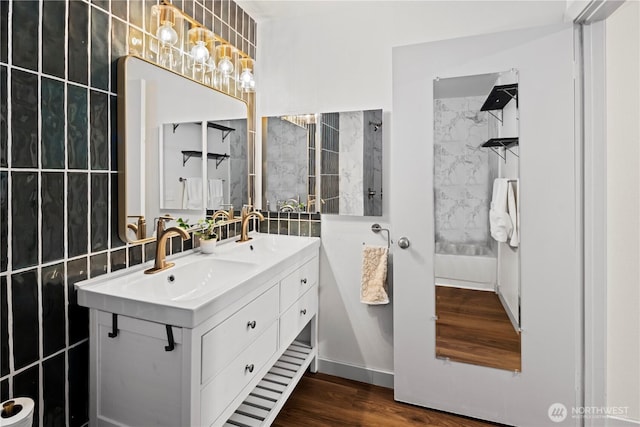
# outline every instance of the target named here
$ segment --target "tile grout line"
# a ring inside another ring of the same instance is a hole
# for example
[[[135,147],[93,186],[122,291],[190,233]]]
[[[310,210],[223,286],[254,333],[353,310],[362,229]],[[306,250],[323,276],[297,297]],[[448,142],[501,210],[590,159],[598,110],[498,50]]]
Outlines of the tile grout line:
[[[69,414],[69,391],[70,387],[69,382],[69,359],[68,355],[69,347],[69,305],[68,282],[69,238],[69,220],[68,216],[69,206],[68,198],[69,188],[69,174],[68,170],[69,162],[69,146],[68,142],[69,124],[68,106],[69,92],[68,78],[69,74],[69,33],[70,3],[66,0],[64,14],[64,46],[63,50],[64,54],[64,109],[63,113],[64,119],[64,159],[65,172],[63,176],[63,254],[64,258],[63,263],[63,270],[64,274],[63,287],[64,302],[63,306],[64,314],[64,336],[65,344],[64,382],[63,380],[65,397],[64,407],[65,417],[65,425],[69,426],[70,417]]]
[[[13,384],[15,365],[14,361],[13,304],[12,280],[11,275],[13,265],[13,231],[12,233],[13,223],[12,216],[13,202],[12,197],[7,197],[7,274],[6,278],[7,296],[7,317],[8,339],[9,361],[9,395],[13,397]],[[12,47],[13,37],[12,31],[13,23],[13,2],[9,2],[7,17],[8,36],[7,45],[7,123],[7,166],[12,166],[12,133],[9,129],[12,121],[12,68],[13,62],[12,57],[13,51]],[[7,194],[13,194],[12,189],[13,181],[11,172],[7,172]]]
[[[37,233],[38,245],[38,265],[36,273],[36,285],[38,308],[37,306],[38,322],[38,357],[39,367],[38,371],[39,383],[39,405],[38,416],[40,425],[44,425],[44,365],[41,364],[44,353],[44,327],[43,300],[42,273],[43,247],[44,239],[42,238],[43,208],[43,200],[42,193],[43,189],[42,159],[43,155],[42,136],[42,77],[38,75],[37,80],[37,113],[37,151],[38,155],[37,162],[39,171],[36,176],[38,184],[37,186],[38,214],[37,225],[38,229]],[[38,22],[38,64],[37,68],[39,71],[43,69],[43,13],[44,3],[39,1]]]

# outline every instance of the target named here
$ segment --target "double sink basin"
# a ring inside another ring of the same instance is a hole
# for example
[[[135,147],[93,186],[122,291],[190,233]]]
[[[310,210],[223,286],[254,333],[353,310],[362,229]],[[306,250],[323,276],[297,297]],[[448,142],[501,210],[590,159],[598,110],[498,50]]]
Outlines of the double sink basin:
[[[193,328],[239,298],[257,288],[284,269],[298,265],[314,254],[320,244],[320,238],[274,235],[254,233],[251,240],[240,243],[230,239],[218,245],[214,254],[204,254],[195,249],[169,258],[176,265],[166,270],[152,275],[143,272],[152,266],[152,262],[88,280],[76,284],[79,305],[94,309],[187,328]]]

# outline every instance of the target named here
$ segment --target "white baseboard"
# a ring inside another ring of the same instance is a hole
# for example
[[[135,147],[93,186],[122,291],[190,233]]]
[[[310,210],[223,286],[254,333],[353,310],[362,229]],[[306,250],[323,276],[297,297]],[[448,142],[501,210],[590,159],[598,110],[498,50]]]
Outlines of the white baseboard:
[[[626,419],[610,416],[607,418],[606,425],[608,427],[639,427],[640,425],[640,420],[636,420]]]
[[[318,371],[325,374],[332,375],[352,380],[389,388],[393,388],[394,380],[394,376],[392,372],[381,371],[334,361],[326,359],[318,358]]]

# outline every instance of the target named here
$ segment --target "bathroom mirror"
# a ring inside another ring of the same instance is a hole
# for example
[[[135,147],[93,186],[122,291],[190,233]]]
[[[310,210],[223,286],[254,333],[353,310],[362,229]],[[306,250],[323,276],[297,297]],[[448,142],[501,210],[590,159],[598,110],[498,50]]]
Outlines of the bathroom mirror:
[[[153,239],[155,220],[163,214],[195,220],[205,215],[207,208],[216,208],[225,203],[233,203],[237,209],[247,202],[247,103],[155,65],[135,56],[127,56],[119,59],[118,80],[118,134],[119,232],[121,239],[131,242]],[[189,180],[200,183],[189,188]],[[191,201],[186,196],[190,189],[192,196]],[[202,194],[199,198],[193,195],[194,191]]]
[[[519,147],[518,76],[516,70],[479,75],[436,79],[434,83],[434,178],[435,257],[434,261],[436,302],[436,357],[455,361],[520,372],[520,282]]]
[[[247,166],[246,157],[247,123],[246,118],[232,120],[200,122],[166,123],[162,125],[160,138],[161,144],[160,150],[161,158],[160,181],[160,209],[213,211],[225,208],[230,205],[241,207],[247,198]],[[205,152],[207,162],[202,161]]]
[[[305,114],[262,118],[263,152],[263,205],[268,211],[291,212],[311,212],[315,213],[364,216],[382,216],[382,109],[375,110]]]

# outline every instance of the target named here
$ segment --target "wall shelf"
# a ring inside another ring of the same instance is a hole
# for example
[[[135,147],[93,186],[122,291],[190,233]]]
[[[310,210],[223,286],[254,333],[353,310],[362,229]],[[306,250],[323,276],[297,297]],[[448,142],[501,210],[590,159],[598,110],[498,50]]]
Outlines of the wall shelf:
[[[212,161],[212,159],[216,160],[216,170],[223,160],[230,158],[231,157],[227,154],[211,153],[207,153],[207,159]],[[183,159],[183,167],[189,159],[193,157],[198,158],[202,158],[203,152],[201,151],[182,151]]]
[[[207,122],[207,127],[209,128],[216,129],[222,131],[222,143],[230,133],[236,130],[236,129],[218,124],[213,122]],[[181,123],[174,123],[173,126],[173,132],[175,133],[177,128],[179,127]],[[201,127],[202,123],[203,122],[193,122],[193,124],[200,125]]]
[[[517,103],[518,95],[518,83],[494,86],[488,96],[480,110],[485,111],[501,110],[513,99],[515,99]]]
[[[212,122],[207,122],[207,127],[210,128],[216,129],[222,131],[222,142],[224,142],[226,138],[231,132],[235,131],[235,129]]]
[[[507,138],[492,138],[487,141],[481,145],[481,147],[488,148],[501,158],[506,161],[506,154],[504,157],[498,150],[499,148],[503,148],[508,151],[515,156],[518,157],[520,156],[512,150],[512,147],[519,145],[519,137],[509,137]]]
[[[509,138],[492,138],[487,141],[480,146],[488,148],[497,147],[508,148],[519,144],[519,137],[511,137]]]

